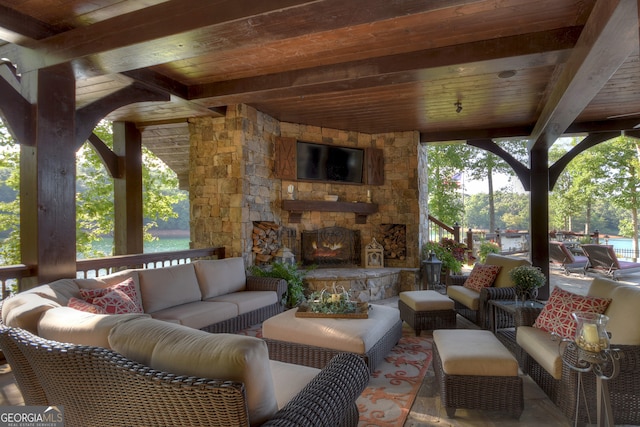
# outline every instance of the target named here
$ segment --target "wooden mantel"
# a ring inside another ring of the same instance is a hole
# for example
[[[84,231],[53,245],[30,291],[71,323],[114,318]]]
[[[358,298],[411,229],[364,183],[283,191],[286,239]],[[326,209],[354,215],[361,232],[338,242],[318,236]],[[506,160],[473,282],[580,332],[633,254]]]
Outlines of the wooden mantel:
[[[282,209],[290,212],[289,223],[300,223],[302,214],[305,211],[336,212],[352,212],[356,213],[355,224],[365,224],[368,215],[378,212],[378,205],[374,203],[358,202],[320,201],[322,200],[282,200]]]

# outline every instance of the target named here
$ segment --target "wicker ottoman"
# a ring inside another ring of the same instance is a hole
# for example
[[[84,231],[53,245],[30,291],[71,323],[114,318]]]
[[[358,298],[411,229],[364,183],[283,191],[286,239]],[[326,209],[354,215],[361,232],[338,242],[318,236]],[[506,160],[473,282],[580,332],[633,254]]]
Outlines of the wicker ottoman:
[[[370,371],[373,372],[375,368],[398,342],[402,335],[402,325],[397,308],[373,304],[366,319],[324,318],[304,318],[295,316],[296,309],[289,310],[265,320],[262,325],[262,335],[268,346],[270,359],[318,368],[322,368],[337,354],[343,352],[351,352],[363,357]]]
[[[433,333],[433,353],[435,377],[440,387],[440,399],[449,417],[453,417],[457,408],[506,411],[516,418],[520,417],[524,406],[522,378],[518,374],[518,364],[515,358],[489,330],[458,330],[438,330]]]
[[[456,328],[456,313],[454,309],[454,302],[448,297],[433,290],[424,290],[420,291],[413,291],[401,292],[399,298],[398,307],[400,311],[400,318],[411,326],[415,331],[416,336],[419,336],[422,330],[430,330],[450,328]]]

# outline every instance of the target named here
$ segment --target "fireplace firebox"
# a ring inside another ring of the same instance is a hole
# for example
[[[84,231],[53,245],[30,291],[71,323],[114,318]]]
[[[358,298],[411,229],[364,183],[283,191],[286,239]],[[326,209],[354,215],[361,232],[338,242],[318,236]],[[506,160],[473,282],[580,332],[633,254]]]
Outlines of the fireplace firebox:
[[[329,227],[310,231],[303,231],[301,234],[301,260],[303,265],[316,265],[319,267],[359,267],[361,262],[361,240],[359,231],[340,227]]]

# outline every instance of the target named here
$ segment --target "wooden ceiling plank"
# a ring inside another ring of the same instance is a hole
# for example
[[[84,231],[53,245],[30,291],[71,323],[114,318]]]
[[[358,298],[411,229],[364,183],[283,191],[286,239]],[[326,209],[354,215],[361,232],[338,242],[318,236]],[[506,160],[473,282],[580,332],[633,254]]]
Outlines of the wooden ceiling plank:
[[[548,150],[578,116],[628,57],[638,46],[638,15],[637,0],[620,0],[616,1],[600,0],[594,6],[580,38],[552,91],[550,96],[530,136],[529,150],[543,146]]]
[[[207,98],[209,105],[219,105],[263,101],[275,98],[351,89],[355,89],[441,78],[454,75],[459,76],[500,72],[507,68],[516,70],[533,66],[556,64],[559,60],[558,55],[565,55],[574,46],[580,35],[581,27],[569,27],[548,31],[501,38],[381,57],[268,75],[193,86],[189,86],[189,99]]]

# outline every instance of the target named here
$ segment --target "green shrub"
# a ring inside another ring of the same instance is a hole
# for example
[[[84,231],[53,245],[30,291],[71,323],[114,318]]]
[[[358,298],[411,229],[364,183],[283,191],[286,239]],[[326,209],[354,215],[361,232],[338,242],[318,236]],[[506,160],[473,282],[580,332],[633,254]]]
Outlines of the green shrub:
[[[483,241],[480,245],[478,251],[478,256],[480,263],[484,264],[486,261],[487,255],[491,253],[500,253],[500,248],[496,243],[488,241]]]
[[[285,306],[289,308],[295,307],[305,300],[304,293],[304,285],[303,280],[307,273],[315,267],[311,267],[307,269],[302,269],[296,264],[292,264],[276,261],[271,264],[263,267],[259,266],[253,266],[249,267],[250,274],[259,277],[271,277],[284,279],[287,283],[287,291],[282,297]]]

